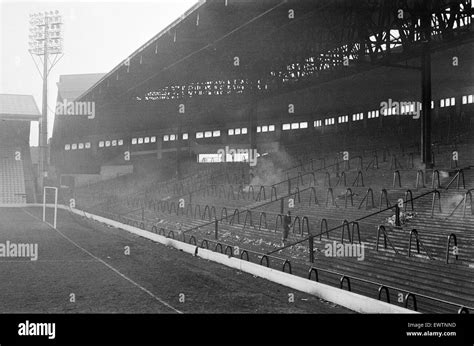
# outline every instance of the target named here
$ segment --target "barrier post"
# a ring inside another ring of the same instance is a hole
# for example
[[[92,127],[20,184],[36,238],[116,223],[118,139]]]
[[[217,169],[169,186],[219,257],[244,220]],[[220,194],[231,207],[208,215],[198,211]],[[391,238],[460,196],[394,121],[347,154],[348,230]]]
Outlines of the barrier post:
[[[384,292],[385,290],[386,298],[387,303],[390,303],[390,297],[389,290],[386,286],[382,285],[381,285],[378,290],[378,300],[381,300],[381,296],[383,290]]]
[[[312,275],[313,271],[315,274],[315,278],[317,282],[319,281],[318,274],[318,272],[316,268],[312,267],[311,267],[308,273],[308,279],[311,280]]]
[[[398,203],[395,207],[395,226],[399,227],[401,226],[400,215],[400,209],[398,205]]]
[[[453,239],[454,245],[454,249],[457,249],[457,244],[458,246],[456,234],[452,233],[448,236],[447,240],[446,253],[446,264],[449,264],[449,256],[450,252],[449,251],[451,240],[452,239]],[[458,260],[458,252],[454,250],[453,253],[455,255],[455,259]]]

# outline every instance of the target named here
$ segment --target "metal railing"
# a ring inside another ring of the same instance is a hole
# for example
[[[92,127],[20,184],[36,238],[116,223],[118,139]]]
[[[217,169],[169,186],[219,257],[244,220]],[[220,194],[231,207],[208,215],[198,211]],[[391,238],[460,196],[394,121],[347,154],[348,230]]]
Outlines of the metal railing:
[[[319,236],[322,237],[322,235],[326,234],[328,235],[329,233],[339,229],[343,227],[343,224],[338,226],[334,227],[323,232],[322,230],[319,234],[313,234],[300,240],[284,246],[278,248],[267,253],[270,254],[277,252],[301,243],[308,241],[311,236],[315,237]],[[387,211],[398,207],[398,204],[396,204],[383,209],[369,214],[351,221],[350,223],[355,222],[359,222],[365,219],[369,218]],[[433,190],[424,193],[416,197],[409,200],[403,200],[403,204],[414,201],[421,198],[433,193],[440,192],[437,190]],[[434,203],[432,206],[432,211],[434,208]]]
[[[325,273],[337,276],[339,277],[339,288],[342,288],[342,284],[343,280],[349,279],[351,283],[358,282],[377,287],[377,296],[380,301],[382,297],[382,290],[386,295],[386,299],[387,303],[391,303],[390,296],[390,290],[397,292],[405,292],[404,300],[404,307],[408,308],[409,299],[411,298],[413,302],[413,310],[418,311],[417,301],[417,297],[425,299],[433,302],[440,303],[458,308],[457,312],[460,314],[463,313],[469,313],[469,310],[474,310],[474,307],[470,307],[457,303],[419,293],[405,289],[365,279],[353,275],[349,275],[329,269],[325,269],[312,265],[308,271],[307,279],[311,280],[314,275],[315,281],[320,282],[320,273]]]

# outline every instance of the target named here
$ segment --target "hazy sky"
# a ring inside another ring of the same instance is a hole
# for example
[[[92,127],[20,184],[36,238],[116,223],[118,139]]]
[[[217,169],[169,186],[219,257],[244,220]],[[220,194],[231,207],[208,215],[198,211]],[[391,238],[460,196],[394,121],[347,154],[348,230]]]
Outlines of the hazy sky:
[[[29,14],[45,11],[58,10],[63,17],[64,56],[50,73],[48,85],[48,104],[49,108],[48,121],[49,137],[52,133],[55,103],[57,95],[57,83],[61,74],[102,73],[108,72],[143,44],[176,19],[198,1],[194,0],[165,0],[120,2],[114,1],[14,1],[0,0],[0,93],[19,94],[30,94],[34,96],[40,111],[42,106],[42,82],[40,76],[28,51]],[[37,124],[33,124],[30,145],[37,145]]]

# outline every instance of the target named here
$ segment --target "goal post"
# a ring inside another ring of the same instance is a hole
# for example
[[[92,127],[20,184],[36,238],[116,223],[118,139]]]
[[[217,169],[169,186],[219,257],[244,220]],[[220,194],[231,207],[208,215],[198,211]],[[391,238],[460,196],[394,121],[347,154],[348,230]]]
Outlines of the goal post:
[[[47,223],[55,229],[56,229],[57,219],[57,209],[58,193],[58,189],[57,187],[53,187],[45,186],[43,190],[43,222]],[[53,207],[54,209],[53,220],[53,224],[49,223],[46,219],[46,209],[47,205],[46,200],[46,196],[48,191],[53,191],[54,193],[54,203]]]

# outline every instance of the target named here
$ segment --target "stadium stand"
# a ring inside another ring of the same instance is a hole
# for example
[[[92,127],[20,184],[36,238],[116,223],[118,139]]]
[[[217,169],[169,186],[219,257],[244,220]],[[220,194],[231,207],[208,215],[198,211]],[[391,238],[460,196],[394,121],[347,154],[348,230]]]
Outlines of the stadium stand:
[[[102,165],[132,165],[134,173],[81,187],[63,188],[63,204],[74,198],[77,208],[156,233],[295,274],[422,312],[465,313],[474,309],[474,262],[473,235],[474,147],[473,126],[472,43],[462,35],[471,37],[470,2],[451,3],[458,24],[449,34],[433,28],[433,38],[448,45],[435,47],[432,57],[431,136],[428,161],[421,133],[419,78],[421,44],[417,13],[415,9],[405,24],[413,30],[414,40],[382,33],[397,28],[368,28],[365,17],[348,2],[334,2],[321,9],[315,1],[289,1],[278,4],[272,1],[250,2],[203,1],[129,57],[128,65],[120,64],[77,97],[76,102],[97,102],[96,119],[69,120],[57,116],[58,132],[53,141],[57,170],[63,174],[97,173]],[[222,158],[219,153],[224,147],[254,149],[260,154],[254,168],[246,155]],[[340,245],[363,253],[363,257],[328,255],[327,249]],[[289,241],[282,243],[282,217],[289,209],[293,213]],[[366,31],[355,28],[350,37],[341,21],[351,13]],[[374,13],[391,13],[381,2],[362,2]],[[314,30],[330,30],[341,34],[329,44]],[[297,21],[285,23],[289,9],[307,14]],[[454,56],[467,63],[454,70],[445,66]],[[334,20],[333,24],[315,28],[318,19],[325,23],[325,14]],[[245,62],[241,69],[229,62],[236,57]],[[343,64],[342,55],[350,54],[350,65]],[[320,43],[308,46],[311,38]],[[386,48],[385,35],[392,43]]]
[[[83,131],[79,116],[74,114],[68,115],[67,113],[68,107],[77,97],[100,79],[105,74],[74,74],[72,75],[61,75],[58,84],[57,82],[58,90],[55,113],[56,117],[54,122],[53,133],[55,134],[51,140],[51,147],[55,148],[55,141],[62,140],[70,134],[66,131]],[[89,158],[82,155],[82,157],[76,157],[74,164],[70,169],[62,169],[61,173],[65,174],[73,172],[77,175],[82,174],[89,174],[92,181],[97,178],[96,176],[100,174],[100,165],[98,165]],[[51,153],[51,163],[54,167],[61,166],[62,161],[64,160],[63,156],[56,152]],[[88,149],[87,144],[83,143],[80,151]],[[66,105],[66,110],[65,108],[58,105]],[[67,117],[67,122],[63,121]]]
[[[25,179],[22,162],[15,159],[15,153],[20,152],[17,148],[7,149],[2,148],[0,151],[1,160],[0,165],[1,182],[0,191],[0,203],[4,204],[13,203],[19,204],[26,202],[25,183]]]
[[[22,95],[0,94],[0,119],[1,123],[0,130],[0,204],[22,204],[35,201],[36,194],[34,174],[31,160],[29,143],[30,121],[38,121],[39,117],[39,112],[33,97],[29,95]]]
[[[416,147],[387,153],[385,159],[381,156],[377,166],[367,164],[373,153],[358,156],[347,162],[338,159],[336,164],[325,164],[338,153],[317,160],[321,166],[304,172],[292,168],[287,171],[290,179],[268,186],[239,186],[226,183],[225,174],[210,180],[193,181],[191,186],[184,180],[155,187],[149,186],[147,195],[140,193],[108,200],[105,204],[104,215],[168,236],[187,238],[204,246],[218,247],[222,252],[230,246],[229,253],[237,246],[248,255],[252,251],[257,261],[270,252],[278,255],[267,255],[273,265],[281,266],[287,259],[292,264],[294,272],[304,275],[308,265],[317,268],[326,282],[338,287],[340,276],[351,278],[353,291],[371,296],[382,286],[390,289],[392,302],[401,291],[404,297],[411,292],[417,297],[416,309],[429,312],[453,312],[453,306],[472,306],[473,297],[468,293],[472,280],[470,267],[474,253],[471,245],[474,238],[468,232],[473,221],[472,207],[467,199],[474,184],[472,179],[467,179],[458,187],[453,186],[457,170],[450,170],[448,161],[439,160],[439,169],[447,169],[448,175],[438,178],[438,169],[430,176],[416,176],[421,170],[405,168],[399,185],[393,185],[392,176],[395,156],[404,161],[416,156]],[[326,244],[344,240],[351,243],[358,242],[364,245],[367,259],[360,263],[355,259],[326,257],[323,250]],[[277,251],[281,246],[281,204],[287,205],[288,198],[294,198],[292,234],[289,239],[292,246]],[[392,206],[399,198],[403,199],[403,212],[414,217],[402,227],[394,227]],[[447,259],[446,240],[450,234],[455,234],[460,257]],[[314,259],[309,258],[309,235],[313,236]],[[187,205],[179,209],[179,200],[184,197]],[[218,241],[214,235],[216,225],[214,220],[218,220]],[[445,285],[437,284],[441,274]],[[472,145],[463,146],[465,150],[472,149]],[[436,201],[438,191],[443,198]],[[439,157],[445,153],[439,148]],[[460,208],[466,201],[466,210]]]

